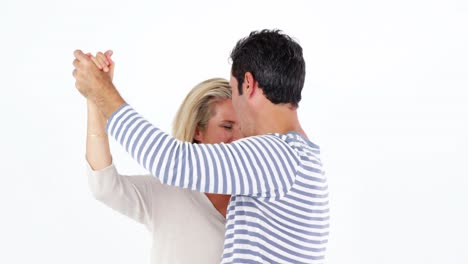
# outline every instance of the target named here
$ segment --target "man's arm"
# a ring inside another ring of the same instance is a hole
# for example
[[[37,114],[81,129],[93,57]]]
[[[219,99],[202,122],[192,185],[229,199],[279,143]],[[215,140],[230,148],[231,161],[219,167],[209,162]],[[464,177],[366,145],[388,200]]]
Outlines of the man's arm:
[[[136,113],[123,99],[117,91],[108,74],[98,68],[89,57],[79,50],[74,53],[76,59],[73,63],[75,70],[73,74],[76,80],[76,87],[82,95],[95,103],[102,113],[108,120],[107,132],[111,135],[144,167],[166,184],[187,188],[203,192],[253,196],[267,198],[274,198],[285,194],[290,188],[294,180],[298,167],[299,159],[296,153],[282,139],[273,135],[249,138],[236,141],[230,144],[194,144],[178,141],[151,124]]]
[[[108,120],[106,131],[113,137],[125,148],[130,155],[153,175],[159,178],[162,183],[191,189],[202,192],[252,196],[266,198],[276,198],[285,194],[290,188],[295,178],[298,169],[299,159],[295,151],[281,137],[287,136],[268,135],[246,138],[227,144],[196,144],[178,141],[151,124],[142,117],[132,108],[128,105],[122,105]]]

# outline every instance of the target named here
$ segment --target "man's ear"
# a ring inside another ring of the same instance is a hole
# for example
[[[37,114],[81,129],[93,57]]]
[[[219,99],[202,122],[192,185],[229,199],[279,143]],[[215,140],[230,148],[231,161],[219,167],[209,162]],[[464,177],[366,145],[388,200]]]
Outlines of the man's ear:
[[[248,97],[252,97],[255,93],[258,87],[257,88],[257,83],[254,78],[251,72],[246,72],[244,76],[243,88],[244,92]]]

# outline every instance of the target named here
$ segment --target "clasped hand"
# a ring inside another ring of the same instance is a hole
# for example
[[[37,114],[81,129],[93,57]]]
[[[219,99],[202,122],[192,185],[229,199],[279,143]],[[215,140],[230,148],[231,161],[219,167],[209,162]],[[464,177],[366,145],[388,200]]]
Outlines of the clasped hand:
[[[111,58],[113,53],[109,50],[104,53],[99,52],[94,56],[89,53],[85,54],[80,50],[75,50],[74,53],[75,60],[73,62],[74,69],[73,72],[73,76],[76,80],[75,85],[78,90],[84,97],[88,98],[99,93],[101,88],[102,89],[113,87],[112,80],[115,65]]]

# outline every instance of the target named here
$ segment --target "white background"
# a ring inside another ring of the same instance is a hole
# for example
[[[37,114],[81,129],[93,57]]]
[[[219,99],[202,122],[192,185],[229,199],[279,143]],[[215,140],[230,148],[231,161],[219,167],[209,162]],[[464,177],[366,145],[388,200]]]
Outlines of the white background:
[[[148,263],[151,241],[144,227],[116,213],[93,199],[88,188],[84,169],[85,101],[75,89],[72,74],[73,51],[78,48],[92,52],[113,48],[117,65],[115,82],[125,99],[150,120],[168,131],[175,111],[189,89],[202,80],[213,77],[229,77],[229,53],[237,40],[255,29],[279,28],[297,39],[303,47],[307,66],[307,75],[300,110],[301,121],[313,141],[321,146],[329,180],[331,203],[331,232],[327,256],[330,263],[468,263],[468,25],[468,2],[460,0],[422,1],[205,1],[118,1],[0,0],[0,263]],[[145,173],[117,145],[112,144],[114,160],[122,173]]]

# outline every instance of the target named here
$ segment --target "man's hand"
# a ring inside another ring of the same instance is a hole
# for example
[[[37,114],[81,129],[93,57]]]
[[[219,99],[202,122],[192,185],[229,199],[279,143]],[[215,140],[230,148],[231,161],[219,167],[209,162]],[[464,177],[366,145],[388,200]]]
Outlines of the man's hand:
[[[103,58],[99,55],[95,58],[84,53],[80,50],[76,50],[74,53],[75,59],[73,62],[74,68],[73,75],[76,81],[75,86],[82,95],[96,104],[106,118],[106,119],[122,105],[126,102],[123,99],[119,94],[112,82],[112,78],[108,72],[111,70],[105,61],[102,62],[106,64],[101,71],[95,63],[97,61],[100,66],[99,58]]]

